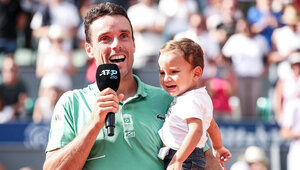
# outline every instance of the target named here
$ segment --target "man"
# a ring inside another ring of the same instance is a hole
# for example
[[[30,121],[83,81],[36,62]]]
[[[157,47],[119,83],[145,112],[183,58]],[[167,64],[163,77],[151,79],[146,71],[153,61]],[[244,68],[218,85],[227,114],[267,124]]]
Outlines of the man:
[[[132,73],[133,57],[135,46],[132,27],[125,10],[120,6],[110,3],[102,3],[91,9],[87,14],[84,21],[85,25],[86,41],[85,48],[86,52],[89,57],[94,57],[97,65],[108,63],[112,63],[117,64],[120,70],[121,79],[119,88],[116,92],[109,88],[99,91],[95,83],[90,85],[86,88],[65,93],[58,102],[54,111],[51,126],[44,169],[115,169],[134,170],[147,169],[152,170],[163,169],[163,162],[156,156],[162,144],[159,137],[158,132],[163,123],[162,119],[167,110],[172,99],[166,92],[161,89],[144,84]],[[116,120],[115,135],[111,137],[107,136],[106,128],[103,128],[106,116],[108,112],[112,112],[116,113]]]

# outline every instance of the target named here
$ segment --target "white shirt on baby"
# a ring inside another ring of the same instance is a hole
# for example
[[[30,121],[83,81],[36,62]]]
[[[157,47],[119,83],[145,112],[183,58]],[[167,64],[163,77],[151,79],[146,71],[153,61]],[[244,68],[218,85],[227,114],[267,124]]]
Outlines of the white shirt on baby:
[[[178,150],[182,144],[185,138],[189,131],[187,121],[188,118],[197,118],[202,120],[203,130],[202,137],[196,147],[203,148],[207,139],[206,132],[210,125],[213,115],[213,105],[211,99],[206,90],[204,86],[201,88],[197,89],[186,92],[183,95],[175,97],[170,107],[166,116],[165,122],[163,126],[159,131],[159,134],[163,142],[166,146],[175,150]]]

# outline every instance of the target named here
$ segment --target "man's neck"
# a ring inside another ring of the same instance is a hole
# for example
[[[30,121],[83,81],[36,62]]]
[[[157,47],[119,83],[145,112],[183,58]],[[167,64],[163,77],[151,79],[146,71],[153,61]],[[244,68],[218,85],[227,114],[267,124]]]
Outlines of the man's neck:
[[[131,75],[125,78],[122,78],[120,84],[119,88],[117,92],[119,94],[124,94],[124,96],[123,101],[124,101],[129,98],[134,96],[136,94],[137,90],[138,87],[137,82],[134,78],[133,75]]]

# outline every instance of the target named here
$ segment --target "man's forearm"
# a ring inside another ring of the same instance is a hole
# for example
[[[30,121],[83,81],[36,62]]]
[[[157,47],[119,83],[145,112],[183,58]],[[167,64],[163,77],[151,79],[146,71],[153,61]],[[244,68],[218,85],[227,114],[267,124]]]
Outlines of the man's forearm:
[[[47,152],[46,157],[45,163],[43,168],[46,170],[59,169],[71,169],[73,170],[78,169],[82,169],[85,163],[98,135],[100,130],[103,126],[102,127],[98,124],[87,123],[81,132],[71,142],[62,148],[57,150]]]
[[[212,150],[208,150],[204,152],[204,155],[206,159],[206,165],[205,170],[222,170],[222,169],[218,161],[213,155],[211,151]]]

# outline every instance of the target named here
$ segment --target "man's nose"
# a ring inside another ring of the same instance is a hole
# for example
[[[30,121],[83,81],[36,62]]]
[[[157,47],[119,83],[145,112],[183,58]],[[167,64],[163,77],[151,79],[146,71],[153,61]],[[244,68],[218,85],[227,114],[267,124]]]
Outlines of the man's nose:
[[[120,42],[118,38],[116,37],[114,37],[112,44],[112,48],[114,49],[118,49],[122,46],[120,46]]]

